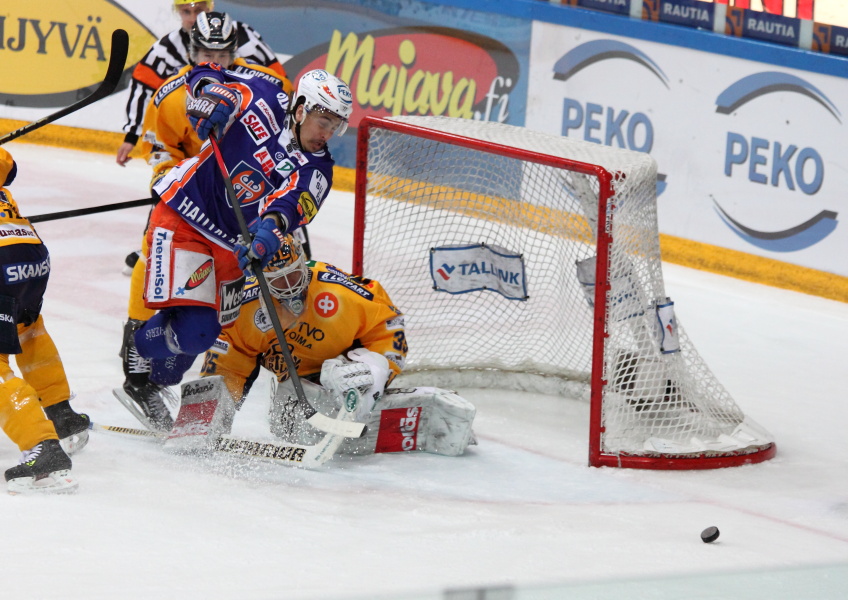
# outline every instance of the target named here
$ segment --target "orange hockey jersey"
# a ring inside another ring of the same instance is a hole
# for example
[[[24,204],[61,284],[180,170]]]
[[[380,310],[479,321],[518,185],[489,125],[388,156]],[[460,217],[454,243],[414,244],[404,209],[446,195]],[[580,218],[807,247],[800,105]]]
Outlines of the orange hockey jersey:
[[[5,187],[7,180],[14,179],[16,168],[13,158],[5,149],[0,148],[0,246],[5,246],[17,244],[41,244],[42,241],[28,220],[21,215],[19,208],[10,191]]]
[[[329,264],[313,261],[309,263],[310,280],[303,313],[286,330],[287,343],[300,376],[317,380],[323,362],[358,346],[386,356],[392,373],[389,381],[403,370],[407,349],[403,315],[392,303],[390,298],[379,282],[351,275]],[[259,302],[259,289],[255,278],[249,278],[245,288],[245,295],[240,314],[234,325],[224,329],[212,347],[206,352],[201,375],[222,375],[234,400],[238,403],[244,397],[247,378],[261,364],[276,374],[281,382],[289,377],[272,325]]]

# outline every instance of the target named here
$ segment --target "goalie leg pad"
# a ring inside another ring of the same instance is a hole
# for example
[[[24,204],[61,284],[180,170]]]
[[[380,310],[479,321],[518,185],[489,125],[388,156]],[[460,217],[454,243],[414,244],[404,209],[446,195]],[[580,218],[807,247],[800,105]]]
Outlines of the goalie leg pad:
[[[387,389],[367,424],[368,432],[364,438],[345,440],[340,452],[346,454],[380,453],[421,451],[448,456],[460,456],[474,439],[472,427],[476,409],[469,401],[449,391],[431,387],[419,387],[408,389]]]
[[[217,439],[222,435],[230,433],[235,413],[235,406],[222,376],[204,377],[181,385],[181,401],[180,408],[173,427],[165,441],[164,446],[168,450],[179,453],[185,452],[208,451],[212,450]]]

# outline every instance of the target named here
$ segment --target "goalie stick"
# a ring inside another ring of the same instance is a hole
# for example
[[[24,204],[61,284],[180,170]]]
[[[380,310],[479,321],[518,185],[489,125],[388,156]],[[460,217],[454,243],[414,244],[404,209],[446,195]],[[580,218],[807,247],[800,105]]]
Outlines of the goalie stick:
[[[242,439],[229,436],[221,436],[216,438],[212,446],[212,451],[253,458],[266,459],[290,466],[308,468],[315,468],[327,461],[334,453],[342,438],[332,434],[327,434],[317,444],[310,446],[298,444],[283,444],[272,442],[261,442]],[[107,425],[91,422],[89,428],[95,431],[102,431],[164,442],[170,433],[128,427]]]
[[[129,37],[126,31],[122,29],[117,29],[112,32],[110,57],[105,77],[97,89],[87,97],[63,109],[0,137],[0,146],[83,108],[111,94],[117,86],[123,72],[128,52]]]
[[[350,437],[361,437],[365,432],[365,425],[357,422],[333,419],[317,411],[307,399],[286,341],[285,334],[277,313],[273,308],[273,299],[259,259],[252,258],[251,267],[259,286],[266,313],[270,319],[286,364],[287,369],[298,399],[304,408],[307,422],[317,429],[337,436]],[[225,187],[231,206],[239,224],[242,239],[249,245],[252,239],[245,218],[240,209],[241,204],[237,197],[219,146],[213,133],[209,138]]]

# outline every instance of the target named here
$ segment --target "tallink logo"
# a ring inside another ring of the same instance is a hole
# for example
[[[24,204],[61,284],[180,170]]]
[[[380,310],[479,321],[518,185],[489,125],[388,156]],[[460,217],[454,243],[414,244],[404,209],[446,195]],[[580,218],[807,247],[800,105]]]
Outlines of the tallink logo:
[[[825,176],[824,161],[820,153],[813,147],[801,147],[786,140],[774,140],[728,131],[725,146],[724,175],[730,177],[746,174],[749,181],[810,196],[817,194],[823,185]],[[716,100],[716,113],[730,115],[741,107],[768,94],[781,93],[799,94],[808,97],[823,107],[841,125],[841,113],[829,98],[820,90],[808,82],[794,75],[778,72],[760,72],[745,77],[732,84],[719,94]],[[760,248],[775,252],[791,252],[805,249],[821,241],[837,228],[837,212],[824,209],[809,219],[792,227],[779,231],[762,231],[744,225],[730,215],[718,202],[714,200],[716,211],[724,223],[742,239]]]
[[[448,265],[447,263],[443,263],[441,267],[437,269],[437,273],[446,281],[450,279],[452,274],[456,267]]]
[[[646,113],[638,111],[634,112],[621,107],[606,106],[590,102],[582,102],[566,96],[563,100],[562,135],[568,137],[582,137],[586,141],[648,153],[652,151],[654,143],[654,125]],[[666,88],[670,88],[668,77],[657,63],[638,48],[624,42],[603,39],[590,41],[575,47],[554,63],[554,80],[566,81],[582,70],[606,60],[628,60],[643,68]],[[661,194],[666,188],[666,175],[657,174],[657,195]]]

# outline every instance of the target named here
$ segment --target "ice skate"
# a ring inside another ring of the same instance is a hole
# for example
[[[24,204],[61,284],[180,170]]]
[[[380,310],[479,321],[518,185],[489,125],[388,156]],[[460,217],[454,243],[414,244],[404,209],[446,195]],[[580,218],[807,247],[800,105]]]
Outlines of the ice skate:
[[[91,420],[87,414],[77,413],[70,407],[69,401],[64,401],[57,404],[44,408],[44,412],[53,423],[63,449],[69,456],[78,452],[88,443]]]
[[[173,425],[173,420],[168,406],[179,407],[179,399],[165,387],[150,381],[151,361],[140,356],[134,342],[134,333],[144,325],[145,321],[130,319],[124,325],[123,340],[120,352],[125,378],[122,388],[113,389],[113,394],[146,428],[156,431],[169,431]]]
[[[140,386],[136,386],[126,381],[122,388],[113,389],[114,396],[147,428],[154,431],[170,431],[173,426],[173,419],[168,408],[168,404],[178,404],[179,400],[175,398],[172,392],[166,387],[150,382]]]
[[[25,451],[18,465],[5,471],[8,493],[13,495],[22,494],[45,493],[70,493],[76,491],[78,483],[70,474],[72,463],[70,458],[62,449],[58,440],[51,439],[41,442],[29,450]]]

